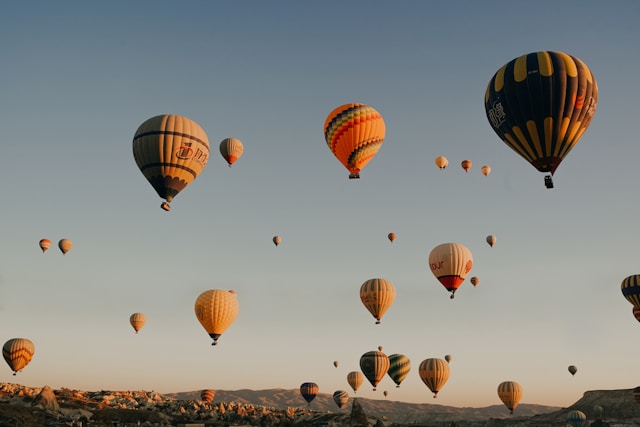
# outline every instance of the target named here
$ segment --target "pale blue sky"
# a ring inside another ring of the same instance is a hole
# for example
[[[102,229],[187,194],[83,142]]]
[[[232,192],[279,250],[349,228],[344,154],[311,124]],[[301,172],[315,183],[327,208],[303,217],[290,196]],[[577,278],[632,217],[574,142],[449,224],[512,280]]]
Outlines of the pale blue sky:
[[[1,172],[5,181],[0,236],[0,341],[19,336],[33,340],[37,351],[30,365],[15,378],[5,365],[0,381],[83,389],[140,389],[173,392],[202,389],[295,388],[307,380],[318,383],[323,394],[347,389],[346,373],[357,368],[360,355],[383,344],[385,352],[407,354],[414,368],[399,390],[387,376],[374,393],[366,382],[357,395],[406,401],[461,406],[500,404],[495,390],[500,382],[513,379],[524,386],[523,402],[568,406],[590,389],[635,388],[638,325],[620,291],[621,280],[638,272],[637,181],[638,57],[640,2],[541,1],[535,2],[410,1],[234,2],[194,1],[4,2],[0,16],[2,75],[0,95]],[[599,84],[599,105],[592,125],[555,174],[556,189],[546,190],[541,175],[499,140],[485,118],[483,99],[487,83],[497,69],[515,57],[538,50],[564,51],[582,59],[592,70]],[[174,200],[170,214],[159,209],[160,200],[134,164],[130,142],[138,126],[149,117],[165,113],[185,115],[198,122],[209,135],[213,155],[201,176]],[[378,155],[354,182],[324,143],[322,127],[328,112],[345,102],[365,102],[381,112],[388,134]],[[482,280],[475,289],[467,281],[452,300],[427,267],[428,254],[435,245],[452,241],[467,245],[475,257],[472,273]],[[194,315],[193,304],[200,291],[235,288],[241,305],[238,318],[214,348]],[[359,285],[373,277],[384,277],[396,285],[397,299],[378,326],[359,300]],[[420,361],[452,354],[451,377],[435,402],[417,374]],[[246,153],[230,170],[218,153],[218,142],[231,135],[243,141]],[[71,238],[75,247],[64,258],[55,247],[42,255],[37,240]],[[147,325],[136,336],[127,319],[136,310],[147,314]],[[449,157],[450,167],[440,172],[432,161],[438,154]],[[466,175],[458,165],[465,158],[475,163]],[[495,248],[484,243],[487,234],[498,236]],[[489,178],[479,172],[483,163],[494,168]],[[573,378],[566,370],[571,363],[580,369]],[[281,235],[283,243],[276,249],[270,238]],[[385,237],[392,231],[399,236],[393,245]]]

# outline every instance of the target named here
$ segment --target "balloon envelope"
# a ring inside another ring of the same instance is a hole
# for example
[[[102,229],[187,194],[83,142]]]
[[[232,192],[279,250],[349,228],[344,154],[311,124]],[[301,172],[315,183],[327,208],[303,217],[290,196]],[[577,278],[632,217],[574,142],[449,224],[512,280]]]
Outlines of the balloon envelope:
[[[340,390],[333,392],[333,399],[337,406],[341,409],[345,407],[348,402],[349,396],[347,391]]]
[[[354,393],[357,392],[358,388],[361,386],[364,381],[364,376],[361,372],[355,371],[353,371],[348,373],[347,377],[347,381],[348,383],[354,391]]]
[[[336,369],[339,365],[339,361],[334,361],[333,364],[335,368],[336,366]]]
[[[12,374],[14,375],[28,365],[34,355],[35,349],[33,342],[25,338],[14,338],[5,342],[2,349],[2,354],[6,362],[14,373]]]
[[[386,130],[384,121],[380,113],[373,108],[364,104],[356,103],[349,103],[335,108],[327,117],[324,124],[324,132],[325,140],[330,150],[350,173],[349,178],[359,178],[360,172],[372,158],[376,155],[384,140]]]
[[[300,387],[300,392],[302,396],[309,405],[313,401],[319,392],[319,388],[317,384],[312,382],[304,382]]]
[[[133,153],[137,166],[160,197],[169,202],[181,191],[196,179],[205,167],[208,161],[210,148],[207,136],[203,129],[195,122],[187,117],[169,114],[155,116],[142,123],[135,133],[133,140]]]
[[[272,240],[275,245],[276,246],[277,246],[282,242],[282,238],[279,236],[274,236]]]
[[[586,415],[582,412],[578,410],[571,410],[567,415],[567,421],[571,426],[576,427],[582,427],[587,425],[587,419]]]
[[[523,392],[522,388],[518,382],[512,381],[506,381],[499,384],[497,391],[500,399],[510,411],[512,415],[522,397]]]
[[[492,247],[494,246],[497,240],[496,236],[492,235],[490,235],[486,237],[486,242]]]
[[[380,351],[369,351],[361,356],[360,361],[360,367],[363,374],[373,386],[375,392],[377,384],[383,379],[389,368],[389,359],[387,355]]]
[[[429,263],[432,273],[451,294],[452,299],[458,287],[464,282],[473,265],[473,258],[471,253],[467,247],[458,243],[445,243],[435,247],[431,252],[429,256]]]
[[[62,239],[58,242],[58,246],[63,255],[70,251],[73,245],[72,241],[68,239],[64,238],[66,239]]]
[[[452,356],[448,354],[444,356],[444,358],[447,363],[448,363],[452,360]]]
[[[146,316],[142,313],[133,313],[130,317],[129,321],[136,333],[145,325],[146,321]]]
[[[563,52],[541,51],[527,54],[514,59],[503,66],[497,71],[488,84],[484,99],[486,116],[493,129],[503,142],[539,171],[553,174],[562,161],[578,142],[590,124],[596,109],[598,98],[598,88],[595,78],[587,66],[579,59]]]
[[[39,241],[39,245],[43,253],[47,251],[49,248],[51,244],[51,242],[50,240],[45,238],[46,239],[42,239]]]
[[[448,380],[450,373],[449,365],[445,360],[437,358],[430,358],[422,361],[419,367],[419,375],[424,383],[434,394],[433,398],[436,398],[438,393]]]
[[[233,322],[237,316],[239,311],[239,305],[235,291],[231,290],[230,291],[214,289],[205,291],[199,295],[196,300],[194,310],[198,320],[209,335],[213,340],[212,345],[216,345],[219,338]]]
[[[396,237],[396,233],[391,232],[391,233],[388,234],[388,239],[392,244],[395,241]]]
[[[468,172],[472,166],[472,161],[468,160],[464,160],[461,162],[461,166],[465,172]]]
[[[446,157],[442,156],[438,156],[437,158],[436,156],[435,162],[436,166],[440,169],[445,169],[448,165],[448,160]]]
[[[480,170],[481,170],[481,172],[484,176],[488,176],[491,172],[491,167],[487,165],[483,165]]]
[[[473,276],[470,280],[471,283],[474,287],[478,285],[480,281],[479,277]]]
[[[242,156],[244,147],[242,143],[239,139],[235,138],[226,138],[222,140],[219,146],[219,150],[222,156],[227,162],[229,167]]]
[[[571,366],[568,366],[568,371],[572,374],[570,375],[575,375],[577,371],[577,367],[573,365],[569,365]]]
[[[215,396],[215,391],[210,389],[206,389],[201,391],[201,400],[207,402],[207,403],[211,403],[213,400]]]
[[[627,277],[622,281],[621,286],[621,290],[624,297],[635,307],[640,308],[640,275],[632,275]]]
[[[382,317],[392,304],[395,298],[395,288],[390,281],[380,278],[366,280],[361,286],[360,291],[360,298],[363,304],[376,320],[376,324],[379,324]]]
[[[389,367],[387,373],[392,380],[396,383],[396,387],[399,387],[401,383],[408,375],[411,369],[411,364],[410,360],[406,355],[400,354],[393,354],[388,356],[389,360]]]

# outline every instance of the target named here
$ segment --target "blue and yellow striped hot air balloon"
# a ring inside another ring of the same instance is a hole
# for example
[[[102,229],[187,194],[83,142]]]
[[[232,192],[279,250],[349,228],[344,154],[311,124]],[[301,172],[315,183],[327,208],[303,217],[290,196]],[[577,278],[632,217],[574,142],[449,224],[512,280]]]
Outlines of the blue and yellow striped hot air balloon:
[[[636,274],[637,275],[631,275],[627,277],[622,281],[621,286],[621,290],[624,297],[636,308],[640,308],[640,275]]]
[[[581,411],[577,410],[571,410],[567,415],[567,421],[571,426],[576,427],[583,427],[587,425],[588,423],[586,415]]]
[[[302,396],[309,405],[316,397],[319,391],[319,388],[317,384],[312,382],[304,382],[300,387],[300,392]]]
[[[371,159],[376,155],[384,140],[386,130],[385,123],[380,113],[370,106],[358,103],[348,103],[335,108],[327,117],[324,124],[324,132],[325,140],[330,150],[349,172],[349,179],[360,178],[360,172]]]
[[[400,354],[393,354],[388,356],[389,360],[389,367],[387,373],[392,380],[396,383],[396,387],[400,387],[401,382],[407,377],[411,369],[411,364],[410,360],[406,355]]]
[[[489,82],[484,99],[486,116],[493,129],[504,142],[539,171],[551,173],[544,178],[548,188],[554,187],[551,177],[563,160],[578,142],[590,124],[595,113],[598,99],[598,89],[596,81],[590,69],[579,59],[563,52],[541,51],[523,55],[510,61],[499,69]]]

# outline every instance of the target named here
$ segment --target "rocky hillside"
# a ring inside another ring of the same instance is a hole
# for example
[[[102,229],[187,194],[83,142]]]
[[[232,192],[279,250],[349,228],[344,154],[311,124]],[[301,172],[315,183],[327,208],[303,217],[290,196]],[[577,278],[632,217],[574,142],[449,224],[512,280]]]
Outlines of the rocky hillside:
[[[261,390],[216,391],[212,404],[199,400],[200,391],[185,392],[163,395],[153,391],[83,391],[67,389],[53,390],[49,387],[29,387],[17,384],[0,383],[0,427],[51,425],[88,425],[97,427],[119,425],[174,426],[180,423],[213,426],[288,426],[315,427],[322,426],[397,427],[409,425],[427,427],[529,426],[534,427],[565,426],[568,410],[577,409],[585,413],[591,422],[596,419],[596,407],[610,427],[640,426],[640,406],[635,402],[631,389],[588,391],[579,401],[567,408],[523,404],[518,407],[514,416],[510,416],[502,405],[479,408],[459,408],[428,404],[411,404],[385,400],[351,399],[345,409],[339,409],[329,394],[319,394],[310,406],[301,400],[298,390],[281,389]]]

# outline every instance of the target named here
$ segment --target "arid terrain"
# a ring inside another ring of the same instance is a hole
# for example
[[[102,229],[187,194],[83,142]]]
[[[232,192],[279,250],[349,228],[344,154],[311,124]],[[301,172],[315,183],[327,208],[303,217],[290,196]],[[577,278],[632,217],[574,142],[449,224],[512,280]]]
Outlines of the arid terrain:
[[[43,387],[30,387],[17,384],[0,383],[0,427],[7,426],[75,425],[102,426],[176,426],[181,424],[203,426],[370,426],[384,427],[412,425],[429,427],[514,426],[567,426],[566,415],[572,408],[585,412],[590,423],[596,421],[597,407],[602,408],[602,420],[612,427],[635,426],[640,425],[640,406],[635,401],[631,389],[589,391],[576,403],[567,408],[525,404],[519,405],[514,416],[500,404],[482,408],[454,407],[430,404],[414,404],[385,400],[353,399],[342,409],[338,408],[330,394],[319,394],[308,406],[301,398],[298,390],[273,389],[258,390],[217,391],[211,404],[200,400],[200,391],[161,394],[153,391],[84,391]]]

